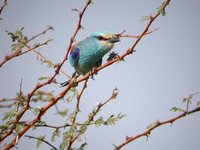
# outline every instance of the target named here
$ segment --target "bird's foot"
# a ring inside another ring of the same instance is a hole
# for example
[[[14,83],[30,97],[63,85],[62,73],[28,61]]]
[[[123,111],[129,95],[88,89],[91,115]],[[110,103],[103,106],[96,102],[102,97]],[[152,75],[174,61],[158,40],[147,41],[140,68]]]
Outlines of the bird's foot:
[[[93,68],[89,73],[91,77],[91,79],[96,80],[93,78],[95,77],[93,76],[98,74],[98,70],[95,68]]]
[[[113,51],[113,52],[110,53],[108,58],[107,61],[111,61],[117,58],[120,60],[118,61],[125,61],[124,58],[120,57],[121,56],[117,53]]]
[[[113,51],[113,52],[110,53],[108,58],[107,61],[110,61],[118,57],[120,57],[119,54]]]
[[[77,77],[73,77],[71,81],[70,82],[72,86],[73,87],[77,87],[78,86]]]

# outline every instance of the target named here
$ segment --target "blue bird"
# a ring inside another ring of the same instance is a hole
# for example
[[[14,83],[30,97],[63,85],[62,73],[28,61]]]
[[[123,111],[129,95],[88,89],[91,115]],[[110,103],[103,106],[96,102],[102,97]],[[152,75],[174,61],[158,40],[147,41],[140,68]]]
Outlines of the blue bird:
[[[85,40],[81,41],[73,46],[72,47],[72,48],[69,55],[69,61],[72,67],[74,67],[75,71],[75,73],[78,73],[78,75],[83,75],[91,71],[93,70],[91,69],[101,66],[104,55],[108,53],[113,47],[115,43],[120,41],[119,36],[119,34],[112,34],[108,32],[94,32],[87,38]],[[67,82],[63,83],[60,85],[64,86],[68,84]]]

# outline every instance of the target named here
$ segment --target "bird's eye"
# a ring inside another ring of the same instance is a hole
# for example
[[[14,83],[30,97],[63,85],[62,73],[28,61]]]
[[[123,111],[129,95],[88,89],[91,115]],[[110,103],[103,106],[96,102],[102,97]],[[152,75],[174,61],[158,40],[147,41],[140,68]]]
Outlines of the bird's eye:
[[[96,37],[100,40],[106,40],[104,37],[100,36]]]

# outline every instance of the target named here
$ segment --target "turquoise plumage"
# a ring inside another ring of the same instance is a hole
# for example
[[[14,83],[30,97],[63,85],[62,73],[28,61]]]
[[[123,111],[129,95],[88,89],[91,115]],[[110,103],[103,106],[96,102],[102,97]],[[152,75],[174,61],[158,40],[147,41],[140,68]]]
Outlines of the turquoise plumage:
[[[69,57],[69,61],[72,67],[74,67],[75,71],[79,74],[84,74],[90,71],[94,68],[98,67],[102,64],[102,60],[103,56],[109,52],[113,47],[115,42],[121,41],[117,35],[106,32],[95,32],[91,34],[91,36],[73,46],[70,53]]]
[[[85,74],[92,70],[94,68],[101,66],[104,55],[106,54],[113,48],[114,44],[115,43],[120,41],[119,36],[119,34],[112,34],[108,32],[93,32],[89,37],[82,41],[74,45],[71,50],[69,56],[69,61],[72,67],[74,67],[75,71],[75,72],[73,75],[74,77],[77,72],[79,74],[77,75]],[[62,82],[61,86],[65,86],[70,82],[68,81],[63,83]]]

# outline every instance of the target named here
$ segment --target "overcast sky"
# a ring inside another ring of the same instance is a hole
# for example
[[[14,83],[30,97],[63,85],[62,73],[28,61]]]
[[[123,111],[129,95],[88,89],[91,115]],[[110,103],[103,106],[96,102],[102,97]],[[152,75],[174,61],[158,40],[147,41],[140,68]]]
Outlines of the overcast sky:
[[[125,58],[125,62],[121,62],[103,70],[95,77],[95,80],[89,80],[88,86],[82,98],[81,104],[82,116],[84,117],[96,106],[96,102],[100,102],[105,100],[111,95],[112,91],[116,86],[119,90],[119,94],[116,100],[111,102],[98,114],[107,117],[113,114],[123,113],[127,116],[114,126],[95,127],[91,127],[86,134],[87,150],[104,150],[113,149],[112,143],[117,145],[124,141],[126,136],[133,136],[142,133],[148,125],[157,120],[164,121],[179,114],[168,111],[174,106],[185,107],[181,100],[193,93],[200,92],[200,60],[199,39],[200,31],[199,13],[200,0],[177,0],[171,2],[166,10],[167,16],[158,18],[151,27],[152,30],[159,27],[159,30],[143,38],[136,48],[136,53]],[[73,8],[82,9],[85,3],[85,0],[62,0],[56,1],[42,0],[8,0],[8,6],[4,9],[0,23],[0,61],[6,55],[10,53],[11,47],[11,40],[7,35],[5,30],[12,31],[25,27],[24,34],[30,37],[45,29],[48,25],[53,26],[55,30],[36,40],[42,42],[53,37],[54,40],[49,45],[39,49],[41,53],[51,60],[56,63],[60,62],[64,56],[71,36],[75,29],[78,19],[78,14],[70,10]],[[163,0],[94,0],[94,4],[88,8],[83,19],[83,24],[84,30],[79,31],[76,41],[83,40],[93,32],[98,31],[108,31],[114,33],[119,33],[125,29],[127,34],[138,35],[142,32],[147,23],[140,20],[143,16],[155,14]],[[154,130],[147,142],[145,137],[139,139],[126,146],[123,150],[131,150],[135,149],[144,150],[189,150],[200,150],[200,121],[199,112],[178,121],[172,125],[166,125]],[[54,71],[39,63],[34,53],[29,53],[19,58],[15,58],[4,65],[0,70],[0,97],[15,97],[16,92],[19,92],[19,87],[20,81],[23,77],[23,92],[28,93],[37,84],[39,76],[51,76]],[[113,50],[121,54],[132,45],[135,39],[131,39],[123,38],[121,42],[116,44]],[[36,141],[23,138],[19,140],[18,150],[31,150],[36,149]],[[50,113],[45,115],[43,119],[51,123],[62,124],[67,118],[60,118],[55,116],[55,109],[50,109]],[[73,71],[68,62],[61,69],[72,75]],[[29,134],[38,136],[50,133],[50,130],[44,131],[44,129]],[[53,85],[45,90],[58,92],[62,90],[57,85]],[[193,104],[191,108],[195,107],[196,102],[200,99],[200,95],[195,95]],[[67,80],[65,76],[61,75],[56,79],[60,82]],[[68,108],[68,104],[58,103],[58,106],[62,109]],[[47,145],[43,144],[39,149],[50,149]],[[2,116],[6,109],[1,109],[0,112]],[[58,147],[60,141],[57,141],[54,145]],[[81,120],[85,118],[80,117]]]

